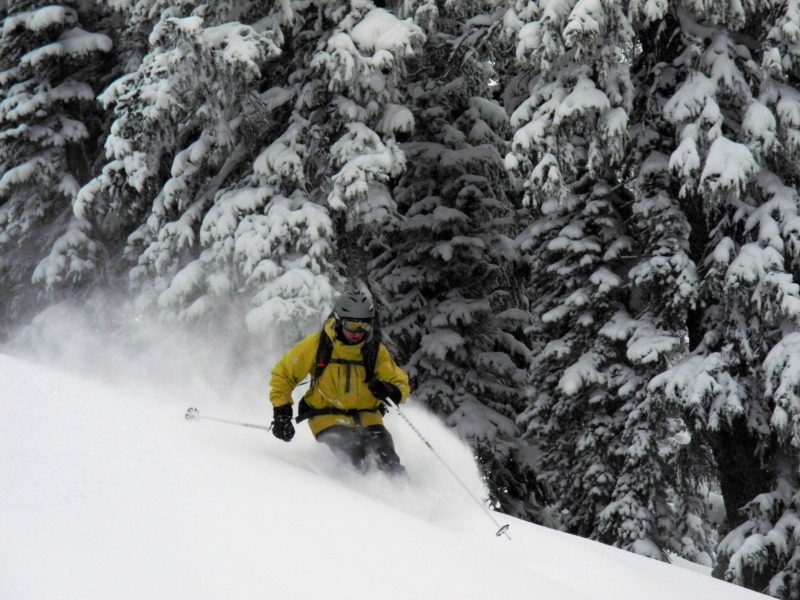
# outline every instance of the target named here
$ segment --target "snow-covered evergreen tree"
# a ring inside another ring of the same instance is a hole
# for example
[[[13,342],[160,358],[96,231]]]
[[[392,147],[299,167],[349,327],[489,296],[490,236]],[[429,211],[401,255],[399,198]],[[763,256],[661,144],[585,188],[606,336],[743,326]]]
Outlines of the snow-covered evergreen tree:
[[[113,41],[106,35],[85,30],[97,26],[102,14],[100,7],[70,2],[55,4],[33,0],[10,1],[3,6],[3,27],[0,37],[0,312],[10,318],[27,316],[35,304],[37,290],[30,285],[36,266],[57,240],[81,237],[86,224],[72,219],[72,204],[81,185],[87,181],[92,163],[97,155],[96,142],[101,133],[100,112],[95,105],[96,83]],[[95,266],[91,248],[84,260],[65,250],[63,260],[71,262],[71,278],[80,279]]]
[[[705,519],[705,505],[698,489],[704,475],[702,447],[685,448],[690,439],[680,404],[649,393],[647,385],[684,346],[685,314],[697,290],[693,265],[686,255],[688,225],[662,184],[667,160],[645,136],[628,143],[634,108],[634,83],[628,71],[637,51],[634,23],[619,3],[582,0],[577,2],[517,2],[504,21],[519,39],[517,58],[526,69],[505,91],[516,134],[506,165],[522,177],[536,220],[517,241],[529,264],[531,309],[535,319],[533,334],[539,345],[530,369],[530,406],[521,419],[530,438],[541,441],[545,477],[555,488],[565,525],[570,531],[664,560],[668,550],[710,565],[714,536]]]
[[[512,276],[519,259],[508,235],[518,229],[512,191],[502,160],[509,131],[507,114],[491,98],[492,55],[479,49],[489,47],[500,38],[502,9],[485,14],[482,3],[447,3],[431,14],[430,4],[417,7],[415,18],[431,30],[421,59],[411,65],[418,78],[408,82],[415,127],[409,141],[402,145],[409,166],[395,188],[395,197],[405,218],[386,233],[386,252],[375,260],[376,276],[388,304],[386,331],[396,345],[414,384],[414,395],[442,416],[472,445],[489,485],[492,504],[506,513],[541,522],[545,518],[540,509],[544,496],[533,471],[532,451],[520,438],[514,420],[521,407],[527,349],[521,340],[527,314],[517,307],[522,298]]]
[[[192,253],[199,224],[218,192],[253,149],[253,114],[245,109],[253,83],[268,57],[279,53],[270,33],[236,22],[226,22],[231,9],[228,5],[170,7],[162,13],[150,36],[151,50],[136,70],[115,81],[101,96],[103,103],[114,111],[116,117],[105,145],[107,163],[100,174],[81,189],[75,207],[76,215],[94,224],[93,237],[118,241],[127,235],[126,255],[140,264],[130,275],[140,287],[145,305],[164,291],[171,278]],[[56,268],[48,267],[46,285],[61,274]],[[70,266],[59,262],[55,248],[51,261],[67,272]]]
[[[420,27],[368,2],[334,2],[284,8],[273,16],[282,26],[285,52],[292,58],[262,97],[267,105],[285,108],[287,116],[284,132],[256,158],[251,184],[268,197],[264,217],[255,216],[240,223],[235,235],[245,232],[248,239],[236,243],[236,251],[250,262],[254,275],[247,278],[261,286],[253,301],[258,305],[247,317],[251,329],[265,329],[280,320],[297,331],[298,316],[316,328],[320,310],[325,313],[333,297],[333,286],[368,284],[367,258],[371,246],[379,241],[386,226],[396,219],[396,205],[386,184],[405,169],[405,158],[394,137],[410,131],[414,125],[412,114],[402,105],[399,84],[404,74],[404,61],[417,52],[424,36]],[[286,197],[291,199],[292,210],[280,207]],[[206,221],[213,228],[212,213]]]
[[[688,247],[699,274],[698,303],[687,319],[687,336],[692,352],[648,385],[651,392],[683,405],[693,416],[692,440],[706,436],[711,443],[727,516],[722,532],[731,531],[720,545],[717,573],[736,583],[783,598],[797,598],[797,484],[800,462],[796,436],[797,406],[787,399],[794,393],[793,369],[786,353],[796,335],[798,303],[796,225],[797,203],[794,138],[796,97],[787,42],[796,9],[791,3],[776,5],[717,3],[687,6],[676,2],[645,13],[653,34],[651,69],[657,99],[649,106],[649,122],[672,125],[676,148],[670,148],[668,188],[677,199],[691,228]]]
[[[618,366],[615,348],[597,333],[616,310],[618,291],[623,282],[603,257],[621,234],[621,219],[617,209],[623,200],[604,179],[614,175],[602,149],[617,150],[615,163],[620,161],[625,142],[629,87],[616,95],[614,106],[605,91],[597,88],[592,68],[596,53],[590,50],[587,64],[581,64],[581,50],[598,45],[574,28],[582,20],[570,18],[571,6],[537,2],[518,2],[505,17],[506,28],[518,38],[517,56],[522,74],[506,88],[504,99],[512,113],[511,124],[515,130],[512,151],[506,156],[506,165],[524,181],[526,203],[531,206],[534,221],[516,241],[529,266],[531,310],[534,320],[531,330],[537,343],[530,372],[530,407],[520,419],[529,437],[541,444],[543,477],[553,486],[567,530],[589,537],[596,529],[599,510],[609,503],[618,471],[611,447],[625,420],[618,414],[623,403],[615,394],[631,370]],[[573,36],[566,41],[568,23]]]

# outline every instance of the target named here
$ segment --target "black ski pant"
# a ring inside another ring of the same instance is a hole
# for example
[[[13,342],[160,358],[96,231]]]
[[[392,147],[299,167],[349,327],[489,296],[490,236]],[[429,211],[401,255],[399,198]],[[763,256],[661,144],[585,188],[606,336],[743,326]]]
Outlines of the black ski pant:
[[[333,425],[320,432],[316,437],[317,441],[326,444],[340,460],[352,463],[360,472],[366,472],[373,464],[379,469],[391,475],[406,475],[406,469],[400,464],[400,460],[395,450],[393,440],[388,430],[382,425],[377,425],[366,427],[357,426]]]

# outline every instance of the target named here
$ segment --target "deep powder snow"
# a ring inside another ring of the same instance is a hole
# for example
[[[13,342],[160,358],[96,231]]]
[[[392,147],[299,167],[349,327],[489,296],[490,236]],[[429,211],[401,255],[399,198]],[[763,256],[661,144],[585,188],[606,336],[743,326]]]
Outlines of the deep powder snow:
[[[301,425],[293,443],[285,444],[262,431],[206,421],[187,423],[183,413],[194,403],[190,394],[121,391],[0,354],[0,597],[6,600],[181,599],[257,598],[306,599],[506,598],[639,600],[645,598],[742,600],[761,596],[696,573],[497,514],[499,522],[511,522],[510,540],[494,537],[493,525],[396,414],[386,418],[413,482],[396,485],[379,474],[362,477],[336,461]],[[412,401],[405,412],[475,493],[484,493],[478,473],[467,448],[447,429]],[[261,423],[270,421],[265,391],[263,407],[248,410],[204,399],[200,414]]]

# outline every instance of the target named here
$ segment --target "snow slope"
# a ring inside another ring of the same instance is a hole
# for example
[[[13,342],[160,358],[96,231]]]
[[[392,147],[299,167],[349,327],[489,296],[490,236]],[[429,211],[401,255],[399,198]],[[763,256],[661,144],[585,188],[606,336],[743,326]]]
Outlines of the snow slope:
[[[280,598],[284,599],[535,598],[543,600],[754,599],[764,596],[695,573],[497,514],[498,521],[511,522],[510,540],[494,537],[494,526],[396,414],[386,420],[413,481],[402,486],[377,475],[361,477],[336,461],[302,426],[293,442],[285,445],[262,431],[206,421],[188,423],[183,416],[192,399],[178,395],[115,389],[0,354],[0,596],[3,600]],[[421,408],[408,406],[408,416],[476,493],[481,493],[481,483],[466,447]],[[199,405],[201,414],[260,422],[270,420],[265,397],[263,408],[236,412],[229,406]]]

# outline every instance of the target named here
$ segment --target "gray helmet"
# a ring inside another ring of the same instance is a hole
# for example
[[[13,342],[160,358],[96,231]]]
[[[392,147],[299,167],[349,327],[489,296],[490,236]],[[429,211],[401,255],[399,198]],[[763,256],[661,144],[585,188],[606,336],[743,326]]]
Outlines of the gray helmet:
[[[334,313],[337,319],[365,320],[374,318],[374,306],[372,300],[368,297],[359,293],[346,293],[339,296],[336,300],[334,306]]]

